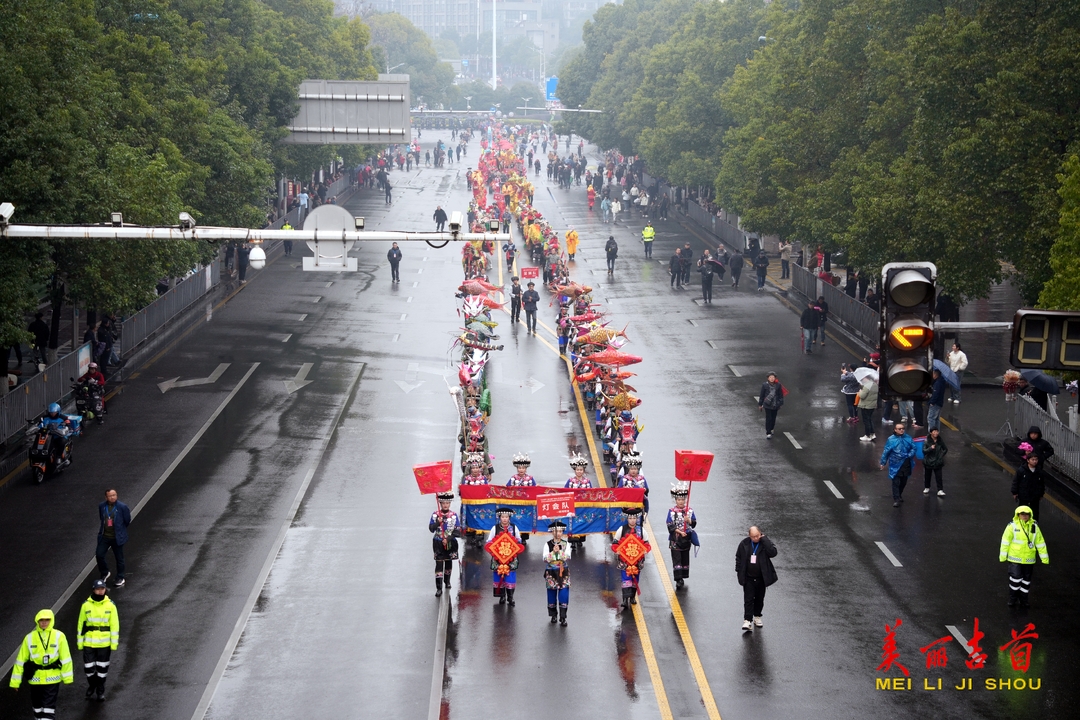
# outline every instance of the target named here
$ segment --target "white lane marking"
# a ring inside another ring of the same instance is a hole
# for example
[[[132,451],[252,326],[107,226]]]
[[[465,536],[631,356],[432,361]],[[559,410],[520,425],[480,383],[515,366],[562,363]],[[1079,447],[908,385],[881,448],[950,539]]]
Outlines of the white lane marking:
[[[421,274],[423,273],[423,269],[422,267],[418,269],[417,274]]]
[[[226,644],[198,705],[193,713],[192,720],[203,720],[208,710],[218,686],[238,643],[254,605],[262,593],[266,580],[313,477],[317,469],[321,464],[325,453],[347,407],[365,367],[365,363],[360,363],[359,369],[350,383],[345,398],[323,440],[322,445],[305,476],[263,565],[253,588]]]
[[[292,380],[283,381],[288,394],[291,394],[313,382],[305,379],[313,366],[313,363],[304,363],[298,371]]]
[[[411,296],[409,296],[406,301],[407,303],[411,303],[413,301],[413,297]]]
[[[407,314],[406,313],[402,313],[400,317],[399,321],[403,321],[407,318]]]
[[[248,371],[203,425],[142,498],[131,510],[132,521],[202,437],[246,382],[260,363],[254,363]],[[51,608],[54,614],[59,612],[76,590],[83,586],[86,579],[97,566],[96,557],[91,559]],[[18,653],[17,648],[0,668],[0,676],[5,676],[12,668]]]
[[[215,383],[229,367],[231,363],[221,363],[207,378],[195,378],[181,381],[178,377],[157,384],[163,394],[174,388],[180,388],[196,386]]]
[[[414,288],[418,286],[418,282],[413,282],[412,285]]]
[[[829,488],[836,498],[841,499],[844,497],[842,494],[831,481],[825,480],[824,484]]]
[[[718,349],[717,345],[716,345],[715,341],[711,340],[707,340],[706,342],[713,350]]]
[[[428,259],[427,255],[422,258],[423,259],[421,260],[426,262]]]
[[[399,340],[400,336],[400,334],[394,334],[392,338],[392,342],[396,342]]]
[[[334,283],[334,281],[328,281],[327,283],[326,281],[325,287],[327,288],[331,287]]]
[[[411,384],[401,380],[396,380],[395,383],[405,394],[409,394],[413,390],[421,386],[426,381],[419,381],[415,384]]]
[[[302,322],[305,321],[308,315],[306,313],[304,314],[300,314],[298,317],[298,321]]]
[[[956,638],[969,655],[974,651],[968,641],[958,629],[955,625],[945,625],[946,628],[954,638]]]
[[[688,321],[692,326],[697,327],[698,327],[698,323],[694,320],[692,319],[688,319]]]
[[[784,432],[785,437],[787,437],[793,446],[797,449],[802,449],[802,447],[796,440],[790,432]]]
[[[730,370],[735,377],[742,377],[742,374],[737,370],[735,366],[729,364],[728,366]]]
[[[209,301],[206,305],[206,321],[211,321],[213,313],[213,303]]]
[[[287,343],[292,336],[292,334],[287,334],[285,335],[284,335],[281,341],[283,343]]]
[[[896,557],[886,546],[883,542],[879,541],[874,542],[895,567],[902,567],[902,565]]]
[[[315,296],[313,300],[312,301],[313,303],[317,303],[321,301],[322,297],[323,296]]]
[[[450,593],[446,592],[445,597],[440,600],[441,604],[437,626],[432,678],[430,692],[428,720],[439,720],[441,715],[443,688],[445,673],[445,661],[450,600]]]

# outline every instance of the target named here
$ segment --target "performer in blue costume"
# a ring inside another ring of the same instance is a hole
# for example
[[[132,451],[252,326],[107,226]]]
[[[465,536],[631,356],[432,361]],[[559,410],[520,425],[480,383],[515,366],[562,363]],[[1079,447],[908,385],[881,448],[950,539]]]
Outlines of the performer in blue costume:
[[[461,525],[457,514],[449,508],[455,496],[453,492],[437,493],[439,509],[432,514],[429,521],[429,530],[433,535],[432,539],[435,565],[436,598],[442,595],[444,584],[448,590],[451,586],[451,577],[454,560],[458,559],[458,539],[461,535]]]
[[[506,483],[507,487],[529,487],[536,486],[536,482],[533,476],[529,475],[527,471],[531,463],[530,457],[524,453],[518,453],[513,456],[513,463],[517,472]],[[531,533],[521,532],[521,542],[526,545]]]
[[[568,565],[572,552],[571,547],[564,535],[566,524],[561,521],[553,521],[548,525],[553,537],[545,543],[544,554],[545,569],[544,573],[547,591],[548,612],[551,624],[555,624],[558,616],[559,623],[565,627],[569,600],[570,574]]]
[[[622,591],[622,608],[627,608],[628,604],[636,604],[636,598],[638,591],[640,569],[644,558],[635,565],[629,565],[620,558],[617,559],[621,571]],[[642,512],[641,508],[629,507],[623,509],[626,520],[613,536],[612,545],[613,553],[616,545],[627,535],[634,534],[638,536],[651,551],[651,544],[644,528],[639,523]]]
[[[673,486],[671,493],[676,505],[668,511],[666,522],[669,533],[669,542],[676,588],[683,588],[685,578],[689,577],[690,555],[690,547],[697,544],[697,537],[694,529],[697,523],[696,514],[688,505],[689,483],[681,482]]]
[[[499,605],[508,604],[512,607],[516,605],[514,598],[514,594],[516,587],[516,570],[518,566],[518,559],[516,556],[508,565],[509,571],[504,575],[499,572],[499,563],[492,557],[491,565],[493,584],[493,596],[499,598]],[[513,508],[499,508],[495,511],[497,522],[488,535],[488,543],[502,532],[506,532],[520,542],[520,534],[517,528],[512,522],[512,517],[514,512]]]
[[[623,488],[644,489],[644,513],[647,515],[649,511],[649,502],[648,497],[649,491],[649,487],[645,476],[640,474],[640,469],[642,465],[642,459],[640,453],[629,453],[623,457],[622,464],[626,469],[626,473],[619,478],[618,487]]]

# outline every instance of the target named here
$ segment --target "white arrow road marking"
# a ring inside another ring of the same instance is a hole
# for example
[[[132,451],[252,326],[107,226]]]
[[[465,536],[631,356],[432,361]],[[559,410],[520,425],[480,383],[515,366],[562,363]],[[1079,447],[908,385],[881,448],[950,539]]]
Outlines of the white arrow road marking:
[[[313,366],[313,363],[304,363],[292,380],[284,381],[285,388],[289,394],[291,394],[313,382],[305,379]]]
[[[159,388],[163,394],[174,388],[180,388],[215,383],[229,367],[231,363],[222,363],[206,378],[201,378],[185,380],[181,380],[177,377],[158,384]]]
[[[531,389],[531,393],[534,394],[545,386],[544,384],[534,378],[530,376],[523,384],[525,387],[529,387]]]
[[[823,483],[829,488],[836,498],[843,499],[843,495],[841,493],[831,481],[826,481]]]
[[[902,565],[893,553],[888,549],[884,543],[880,541],[876,541],[875,543],[895,567],[902,567]]]
[[[407,394],[413,390],[421,386],[426,381],[420,381],[414,384],[410,384],[404,381],[398,380],[394,382],[401,390]]]

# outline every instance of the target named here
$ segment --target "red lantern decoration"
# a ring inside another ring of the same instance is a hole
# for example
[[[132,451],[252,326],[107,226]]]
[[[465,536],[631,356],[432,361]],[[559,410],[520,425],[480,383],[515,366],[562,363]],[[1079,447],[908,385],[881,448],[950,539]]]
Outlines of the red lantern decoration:
[[[451,491],[453,487],[452,474],[452,461],[447,460],[433,463],[415,465],[412,469],[421,494],[429,494]]]
[[[675,478],[681,481],[705,481],[708,477],[714,457],[713,453],[705,451],[681,450],[675,450]]]
[[[500,567],[500,574],[504,575],[509,572],[509,565],[516,556],[525,551],[525,547],[512,536],[509,532],[501,531],[490,541],[485,545],[485,549],[492,557]],[[501,566],[506,566],[506,573],[501,572]]]
[[[630,533],[623,536],[621,540],[613,547],[618,557],[628,566],[627,570],[628,574],[636,574],[629,570],[630,566],[635,568],[645,557],[649,551],[649,547],[640,537],[635,534]]]

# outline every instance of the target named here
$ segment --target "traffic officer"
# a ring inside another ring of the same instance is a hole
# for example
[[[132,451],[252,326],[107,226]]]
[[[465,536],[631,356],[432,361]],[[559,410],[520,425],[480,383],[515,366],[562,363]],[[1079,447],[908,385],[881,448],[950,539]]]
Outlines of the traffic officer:
[[[646,259],[652,258],[652,247],[655,237],[655,230],[649,220],[642,231],[642,239],[644,246]]]
[[[54,613],[48,609],[43,609],[34,617],[37,627],[26,636],[20,645],[12,671],[10,687],[18,691],[25,674],[29,674],[30,700],[36,720],[54,720],[60,683],[73,684],[72,660],[65,634],[53,627],[55,620]]]
[[[111,652],[117,649],[119,634],[119,621],[117,608],[106,594],[106,582],[98,579],[93,585],[91,594],[81,607],[77,625],[77,646],[83,653],[83,661],[88,684],[85,698],[90,699],[95,696],[98,701],[105,701],[105,685],[110,663]]]
[[[1022,608],[1028,608],[1033,571],[1037,553],[1044,565],[1049,563],[1048,553],[1041,529],[1032,517],[1032,509],[1026,505],[1021,505],[1016,508],[1013,519],[1006,528],[1002,536],[999,555],[999,562],[1009,562],[1009,607],[1014,607],[1018,605]]]
[[[293,248],[293,240],[284,240],[283,242],[284,256],[291,256]],[[281,230],[291,231],[295,228],[286,220],[281,227]]]

